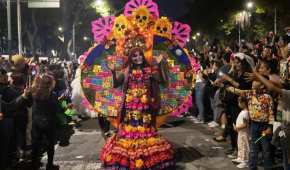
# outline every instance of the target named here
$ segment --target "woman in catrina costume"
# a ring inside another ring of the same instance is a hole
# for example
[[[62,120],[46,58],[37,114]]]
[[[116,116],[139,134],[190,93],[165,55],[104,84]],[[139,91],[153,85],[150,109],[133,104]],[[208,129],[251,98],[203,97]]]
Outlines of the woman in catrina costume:
[[[128,64],[123,73],[117,74],[113,65],[108,66],[112,72],[114,87],[122,86],[125,95],[120,115],[119,116],[119,125],[117,134],[115,135],[106,142],[101,154],[101,159],[104,163],[105,169],[169,169],[174,167],[173,153],[174,154],[172,146],[168,141],[157,133],[156,124],[156,117],[160,109],[160,93],[159,84],[167,85],[168,78],[165,63],[161,55],[158,59],[158,68],[153,68],[146,62],[143,49],[139,48],[133,48],[129,53]]]
[[[171,22],[167,17],[159,17],[159,13],[157,4],[151,0],[130,0],[125,7],[124,13],[117,17],[109,16],[100,18],[92,22],[92,30],[96,44],[85,53],[83,55],[83,63],[80,67],[81,71],[81,85],[84,96],[82,104],[92,112],[98,113],[98,117],[107,118],[116,129],[116,133],[112,137],[108,138],[101,152],[100,157],[106,170],[168,170],[175,169],[174,153],[172,145],[163,137],[157,133],[157,128],[161,126],[169,115],[177,116],[187,111],[191,104],[191,81],[193,69],[188,52],[183,48],[190,37],[191,28],[188,25],[177,22]]]

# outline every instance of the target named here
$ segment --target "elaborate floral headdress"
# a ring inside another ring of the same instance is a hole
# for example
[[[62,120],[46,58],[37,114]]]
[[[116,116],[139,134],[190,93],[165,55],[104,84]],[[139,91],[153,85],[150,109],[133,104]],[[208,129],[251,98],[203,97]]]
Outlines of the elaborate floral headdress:
[[[124,53],[126,56],[130,56],[132,52],[136,50],[136,49],[140,49],[138,50],[145,52],[146,48],[146,43],[145,38],[141,35],[134,35],[136,36],[131,37],[133,36],[128,37],[125,42],[124,47],[125,50]]]
[[[170,21],[167,17],[159,16],[158,4],[152,0],[130,0],[125,7],[124,13],[118,16],[109,16],[100,18],[92,22],[92,32],[94,35],[94,39],[97,44],[101,43],[107,40],[116,40],[117,48],[116,50],[119,55],[126,53],[131,50],[124,48],[129,47],[131,48],[129,44],[132,42],[141,42],[138,40],[133,40],[129,43],[125,42],[128,40],[135,39],[136,35],[143,36],[145,43],[142,40],[142,48],[146,44],[145,56],[148,57],[152,55],[152,51],[154,43],[153,38],[157,36],[167,39],[177,44],[183,48],[190,37],[191,30],[189,25],[180,23],[176,21],[174,22]]]

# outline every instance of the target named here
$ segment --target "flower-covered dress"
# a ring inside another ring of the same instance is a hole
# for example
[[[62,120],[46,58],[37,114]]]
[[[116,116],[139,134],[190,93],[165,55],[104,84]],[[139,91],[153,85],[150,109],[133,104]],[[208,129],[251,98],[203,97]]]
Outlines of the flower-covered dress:
[[[128,84],[125,96],[124,106],[123,110],[125,110],[122,116],[121,123],[119,127],[118,132],[107,141],[101,153],[100,157],[104,164],[105,169],[112,170],[160,170],[164,169],[168,170],[173,169],[175,163],[173,159],[174,155],[173,147],[167,140],[157,133],[154,123],[154,114],[151,108],[152,102],[149,100],[154,100],[151,96],[150,92],[152,80],[150,69],[133,69],[128,76]]]

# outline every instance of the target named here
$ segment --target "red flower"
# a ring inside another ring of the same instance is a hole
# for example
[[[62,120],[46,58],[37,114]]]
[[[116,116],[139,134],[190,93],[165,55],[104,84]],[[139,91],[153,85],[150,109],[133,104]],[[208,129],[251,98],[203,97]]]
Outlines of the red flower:
[[[125,158],[123,158],[120,162],[121,165],[123,166],[127,166],[128,164],[128,160]]]
[[[130,161],[130,169],[134,169],[135,167],[135,163],[132,159],[132,161]]]

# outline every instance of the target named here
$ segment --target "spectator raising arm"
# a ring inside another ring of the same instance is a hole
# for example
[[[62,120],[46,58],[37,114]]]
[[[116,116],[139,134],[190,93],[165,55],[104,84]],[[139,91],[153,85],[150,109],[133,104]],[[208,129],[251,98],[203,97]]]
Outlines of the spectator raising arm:
[[[240,87],[239,86],[239,83],[234,80],[229,76],[225,74],[222,76],[223,79],[227,81],[233,86],[236,88]]]
[[[264,77],[260,74],[254,69],[253,68],[253,73],[248,73],[248,77],[253,77],[262,83],[271,91],[273,91],[277,93],[282,94],[282,89],[276,86],[269,80]]]
[[[226,89],[227,91],[240,96],[246,96],[247,94],[252,92],[252,90],[243,90],[233,87],[227,87]]]

